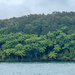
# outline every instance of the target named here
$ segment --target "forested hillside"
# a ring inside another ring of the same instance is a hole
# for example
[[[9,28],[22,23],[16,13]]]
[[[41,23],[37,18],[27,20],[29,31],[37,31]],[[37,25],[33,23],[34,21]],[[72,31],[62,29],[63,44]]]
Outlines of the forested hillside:
[[[75,61],[75,12],[54,12],[51,14],[46,14],[48,15],[42,14],[31,14],[26,16],[18,17],[19,18],[14,17],[9,19],[0,20],[0,61]]]

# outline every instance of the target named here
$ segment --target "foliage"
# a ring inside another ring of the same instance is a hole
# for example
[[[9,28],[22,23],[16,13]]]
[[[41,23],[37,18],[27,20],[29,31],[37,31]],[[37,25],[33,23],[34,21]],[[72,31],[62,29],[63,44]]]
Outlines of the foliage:
[[[2,20],[0,20],[0,61],[5,61],[13,59],[17,61],[35,61],[50,60],[55,61],[53,60],[70,61],[75,61],[75,20],[74,22],[75,18],[75,12],[54,12],[51,14],[46,14],[48,15],[41,14],[37,15],[37,14],[32,15],[32,14],[27,16],[23,16],[18,18],[14,18]]]

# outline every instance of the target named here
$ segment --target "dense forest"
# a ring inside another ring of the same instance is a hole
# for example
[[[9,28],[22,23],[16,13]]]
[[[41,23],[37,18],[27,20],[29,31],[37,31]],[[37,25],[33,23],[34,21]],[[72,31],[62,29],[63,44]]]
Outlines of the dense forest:
[[[0,20],[0,61],[75,61],[75,12],[54,12],[51,14],[46,14],[48,15],[42,14],[32,14],[25,16],[20,17],[16,18],[18,17],[12,17],[14,18]]]

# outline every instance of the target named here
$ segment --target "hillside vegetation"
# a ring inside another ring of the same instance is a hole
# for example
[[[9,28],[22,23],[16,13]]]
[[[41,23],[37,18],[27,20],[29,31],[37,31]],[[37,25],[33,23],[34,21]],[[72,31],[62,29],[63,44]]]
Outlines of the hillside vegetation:
[[[42,14],[31,14],[26,16],[18,17],[19,18],[14,17],[9,19],[0,20],[0,61],[75,61],[75,12],[54,12],[51,14],[46,14],[48,15]]]

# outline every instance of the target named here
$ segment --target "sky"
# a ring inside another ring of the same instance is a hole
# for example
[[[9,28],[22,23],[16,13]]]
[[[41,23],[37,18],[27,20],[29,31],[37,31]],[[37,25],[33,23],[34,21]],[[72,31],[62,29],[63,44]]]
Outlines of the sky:
[[[0,0],[0,19],[6,19],[14,17],[18,17],[31,14],[42,14],[42,13],[46,14],[50,14],[55,11],[61,11],[59,12],[65,11],[69,11],[67,12],[74,11],[75,13],[75,0]]]

